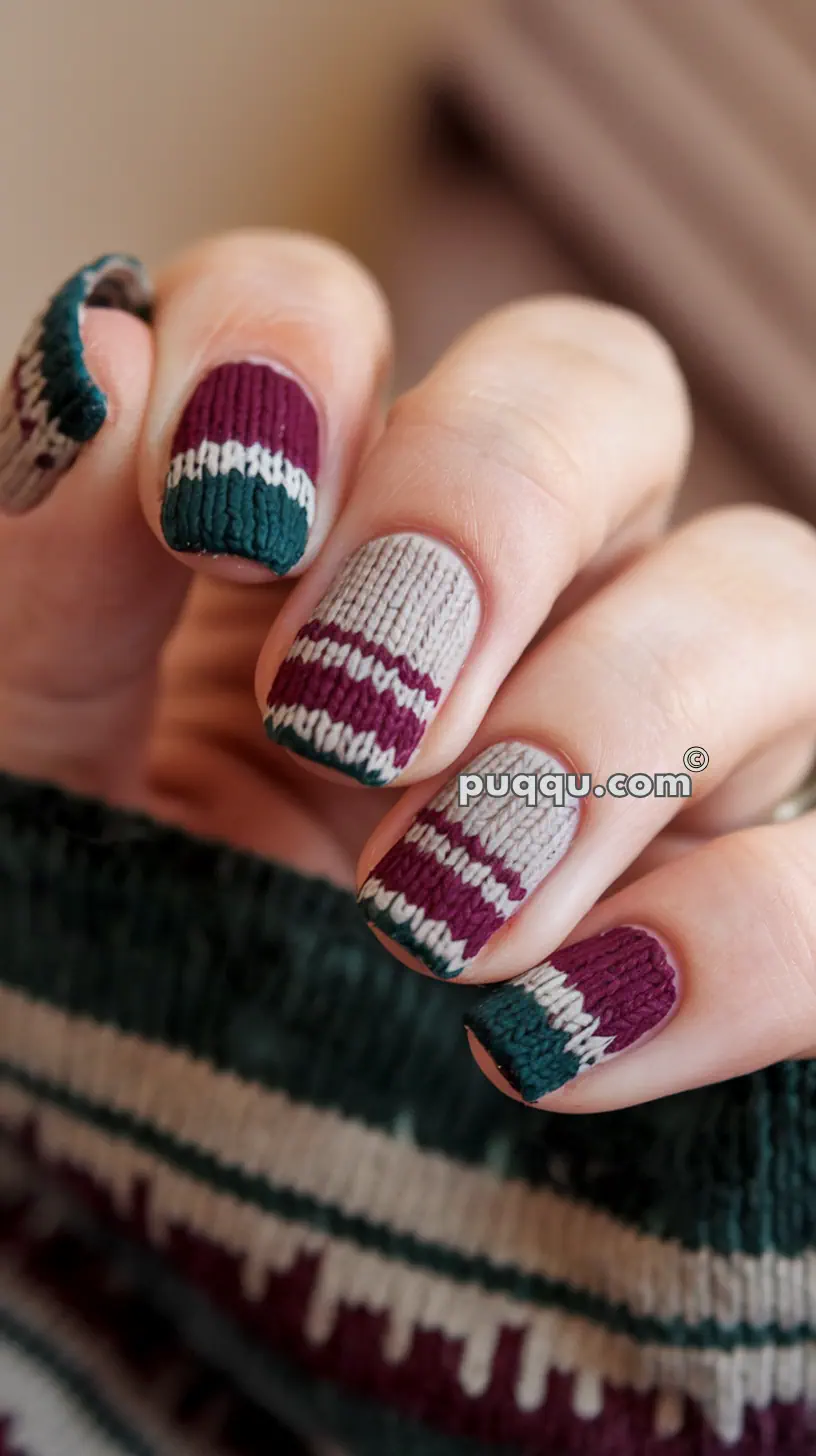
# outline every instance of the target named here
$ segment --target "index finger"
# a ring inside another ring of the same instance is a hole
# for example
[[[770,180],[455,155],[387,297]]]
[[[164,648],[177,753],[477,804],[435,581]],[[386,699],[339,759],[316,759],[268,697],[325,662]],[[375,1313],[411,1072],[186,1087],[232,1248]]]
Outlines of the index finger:
[[[195,569],[233,579],[262,582],[306,568],[332,527],[360,450],[378,424],[380,385],[390,359],[390,330],[387,309],[373,280],[355,260],[330,243],[294,234],[258,231],[223,235],[191,248],[157,280],[155,316],[156,358],[140,463],[141,498],[149,524],[162,542]]]

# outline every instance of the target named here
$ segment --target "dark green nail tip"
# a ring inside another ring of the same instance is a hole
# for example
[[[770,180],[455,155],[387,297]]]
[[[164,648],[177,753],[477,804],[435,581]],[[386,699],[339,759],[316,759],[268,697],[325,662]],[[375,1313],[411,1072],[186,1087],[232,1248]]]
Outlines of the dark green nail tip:
[[[82,306],[116,308],[149,320],[152,308],[152,292],[145,269],[139,260],[128,255],[109,254],[101,257],[72,276],[52,297],[41,319],[39,346],[42,356],[40,367],[48,409],[48,419],[57,423],[62,433],[78,444],[87,443],[97,434],[107,416],[107,400],[87,370],[80,326]]]
[[[395,922],[388,912],[378,907],[372,898],[359,898],[358,903],[369,924],[377,928],[426,966],[439,980],[455,980],[460,972],[451,973],[448,961],[442,957],[438,957],[425,945],[416,939],[408,927]]]
[[[553,1028],[533,996],[519,987],[508,984],[486,996],[468,1012],[464,1023],[488,1053],[512,1088],[527,1102],[535,1102],[573,1080],[582,1068],[578,1055],[567,1049],[572,1033]]]
[[[269,717],[264,720],[264,727],[269,740],[292,751],[301,757],[318,764],[338,771],[366,787],[386,787],[389,781],[374,773],[366,770],[363,766],[351,765],[333,753],[321,752],[289,725],[276,728]]]
[[[161,511],[161,528],[168,545],[175,551],[235,556],[262,564],[278,575],[285,575],[299,562],[305,552],[309,528],[306,510],[280,489],[272,489],[261,480],[249,478],[236,469],[225,475],[213,475],[206,471],[197,480],[184,480],[166,490]]]

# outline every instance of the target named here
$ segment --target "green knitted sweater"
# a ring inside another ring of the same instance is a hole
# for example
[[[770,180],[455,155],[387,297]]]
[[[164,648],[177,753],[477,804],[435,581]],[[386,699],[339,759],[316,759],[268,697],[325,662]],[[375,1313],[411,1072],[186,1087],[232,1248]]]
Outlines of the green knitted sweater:
[[[502,1098],[477,1071],[466,1050],[461,1017],[474,992],[412,975],[380,950],[348,894],[264,861],[51,788],[0,778],[0,1453],[19,1455],[300,1450],[281,1426],[363,1456],[464,1456],[485,1450],[527,1456],[762,1456],[816,1452],[816,1071],[811,1063],[784,1064],[731,1083],[616,1114],[583,1118],[539,1114]]]

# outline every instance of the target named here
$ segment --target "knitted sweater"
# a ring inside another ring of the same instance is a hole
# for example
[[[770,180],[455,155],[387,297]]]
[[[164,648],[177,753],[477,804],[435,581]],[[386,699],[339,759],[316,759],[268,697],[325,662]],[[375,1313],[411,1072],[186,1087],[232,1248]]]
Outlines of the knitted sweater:
[[[505,1099],[478,1073],[465,1048],[461,1014],[475,992],[412,975],[378,947],[348,894],[259,859],[53,789],[1,778],[0,792],[0,1456],[144,1456],[167,1452],[297,1452],[299,1432],[361,1456],[621,1456],[802,1456],[816,1447],[816,1246],[816,1068],[807,1062],[781,1065],[740,1080],[616,1114],[579,1118],[538,1113]]]

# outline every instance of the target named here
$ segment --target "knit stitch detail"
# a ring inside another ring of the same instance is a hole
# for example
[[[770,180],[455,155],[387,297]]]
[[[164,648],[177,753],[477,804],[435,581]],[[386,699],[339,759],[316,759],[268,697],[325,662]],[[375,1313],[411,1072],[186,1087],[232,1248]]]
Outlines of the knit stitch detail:
[[[238,1373],[260,1360],[265,1388],[298,1394],[358,1456],[452,1456],[481,1447],[526,1456],[727,1456],[805,1456],[813,1433],[805,1410],[816,1331],[813,1283],[816,1073],[811,1064],[788,1064],[730,1084],[598,1119],[566,1119],[535,1112],[496,1096],[465,1054],[459,1017],[476,1003],[472,991],[405,975],[357,922],[351,896],[262,861],[54,790],[0,778],[0,1055],[0,1119],[11,1134],[119,1234],[155,1260],[158,1284],[176,1282],[179,1298],[206,1299],[244,1343]],[[489,842],[478,863],[499,896],[525,871]]]
[[[659,940],[642,929],[620,927],[554,952],[547,962],[502,985],[468,1013],[466,1022],[516,1091],[532,1103],[608,1057],[624,1050],[666,1020],[676,1001],[676,975]]]
[[[161,512],[161,526],[166,539],[174,550],[238,556],[263,564],[281,576],[293,568],[304,554],[315,511],[315,482],[318,466],[318,418],[314,405],[296,380],[267,364],[240,362],[223,364],[210,372],[195,390],[182,415],[174,437]]]
[[[576,1318],[593,1331],[596,1364],[619,1382],[657,1357],[676,1384],[697,1395],[706,1352],[737,1355],[747,1373],[751,1351],[794,1349],[813,1338],[816,1320],[806,1293],[782,1317],[768,1280],[767,1260],[670,1252],[575,1203],[481,1174],[460,1175],[455,1165],[401,1148],[337,1115],[315,1113],[308,1105],[233,1084],[201,1063],[188,1065],[159,1048],[69,1021],[62,1029],[66,1067],[60,1082],[41,1073],[49,1042],[30,1052],[32,1034],[41,1030],[43,1016],[5,1002],[10,1024],[27,1042],[15,1059],[0,1062],[0,1122],[9,1131],[37,1127],[40,1153],[92,1181],[103,1202],[115,1194],[120,1212],[144,1210],[150,1239],[160,1245],[173,1223],[204,1239],[218,1229],[217,1242],[245,1257],[241,1285],[248,1300],[261,1299],[271,1274],[288,1270],[299,1253],[320,1253],[335,1268],[330,1292],[316,1287],[306,1315],[308,1325],[334,1323],[354,1289],[391,1324],[385,1343],[408,1338],[400,1318],[410,1291],[439,1279],[432,1327],[464,1341],[466,1361],[490,1327],[494,1334],[506,1319],[528,1331],[527,1377],[544,1380],[551,1356],[536,1349],[536,1331]],[[775,1277],[804,1286],[812,1276],[805,1259],[775,1261]],[[666,1292],[643,1288],[639,1277],[648,1258],[663,1255]],[[371,1177],[379,1165],[382,1179],[376,1215],[360,1200],[361,1172]],[[329,1155],[333,1143],[355,1157],[356,1176],[342,1176]],[[456,1206],[466,1193],[481,1204],[468,1235]],[[539,1245],[526,1224],[538,1216],[561,1243]],[[186,1083],[202,1101],[182,1110],[169,1100]],[[743,1285],[739,1307],[722,1294],[737,1271]],[[410,1328],[424,1329],[430,1314],[423,1303],[412,1310]],[[433,1182],[454,1204],[445,1208],[426,1201]],[[465,1307],[474,1321],[473,1344],[459,1325]],[[615,1246],[618,1266],[606,1269],[598,1253]],[[251,1149],[261,1140],[267,1157],[259,1164]],[[502,1202],[510,1198],[515,1207],[502,1221]],[[403,1180],[410,1175],[415,1188],[409,1198]],[[622,1357],[621,1340],[637,1342]],[[115,1165],[104,1152],[116,1145]],[[377,1279],[390,1266],[390,1281]],[[696,1308],[688,1296],[699,1291]]]
[[[379,929],[395,943],[423,962],[434,975],[443,980],[452,978],[449,973],[449,960],[444,955],[436,955],[419,936],[414,934],[410,926],[396,922],[389,909],[379,908],[375,899],[360,898],[359,905],[369,925],[374,928]]]
[[[456,1286],[440,1270],[418,1278],[401,1264],[398,1250],[368,1255],[355,1239],[336,1241],[318,1229],[303,1231],[291,1217],[255,1223],[235,1192],[218,1203],[200,1193],[197,1177],[183,1182],[159,1164],[154,1172],[138,1170],[151,1195],[145,1206],[104,1185],[121,1159],[107,1138],[95,1143],[78,1129],[73,1141],[57,1141],[50,1116],[44,1116],[33,1147],[43,1146],[53,1171],[133,1238],[154,1241],[172,1270],[237,1318],[257,1349],[296,1360],[303,1376],[345,1384],[347,1394],[366,1393],[451,1435],[483,1437],[486,1428],[499,1433],[510,1451],[548,1453],[554,1425],[567,1451],[600,1453],[648,1449],[675,1432],[678,1452],[705,1455],[744,1440],[770,1407],[785,1418],[811,1380],[813,1328],[770,1330],[736,1327],[722,1349],[688,1346],[681,1334],[669,1344],[638,1346],[620,1335],[610,1337],[564,1308],[560,1296],[552,1313],[495,1293],[481,1284]],[[260,1265],[246,1255],[247,1248],[263,1255]],[[643,1445],[628,1443],[637,1431]],[[613,1250],[598,1251],[607,1262]]]
[[[274,729],[269,734],[272,741],[284,748],[288,749],[309,761],[342,773],[347,773],[347,764],[345,759],[335,752],[328,751],[322,752],[300,734],[294,727],[286,726]],[[375,769],[370,770],[360,767],[354,776],[357,782],[365,787],[384,787],[388,781]]]
[[[83,446],[95,437],[107,417],[107,400],[87,369],[81,331],[85,306],[122,309],[150,322],[152,303],[152,289],[142,264],[136,258],[110,253],[74,274],[55,294],[27,332],[0,398],[0,510],[16,515],[34,508],[48,495],[63,474],[71,468]]]
[[[271,488],[263,482],[233,470],[217,476],[205,470],[195,482],[185,478],[177,487],[167,490],[162,503],[161,524],[165,538],[176,551],[230,555],[247,558],[267,566],[278,575],[284,575],[302,557],[308,539],[309,516],[305,508],[282,488]]]
[[[498,798],[487,793],[464,805],[460,804],[458,775],[420,812],[404,834],[371,871],[360,892],[359,903],[368,920],[401,945],[408,946],[436,976],[457,977],[564,856],[577,829],[579,813],[574,800],[560,807],[549,799],[531,808],[524,799],[508,793]],[[562,765],[538,748],[513,742],[492,745],[460,771],[511,782],[516,774],[546,775],[566,772]]]
[[[794,1256],[816,1245],[816,1195],[788,1196],[791,1166],[809,1177],[809,1149],[816,1144],[816,1062],[789,1062],[732,1082],[604,1115],[600,1122],[532,1111],[496,1095],[467,1055],[460,1021],[483,997],[483,987],[453,986],[406,974],[363,925],[352,896],[325,882],[74,794],[0,775],[0,983],[67,1012],[191,1053],[242,1080],[280,1089],[319,1108],[340,1107],[369,1126],[391,1132],[409,1115],[411,1136],[420,1147],[442,1152],[464,1166],[494,1166],[537,1187],[554,1187],[645,1232],[692,1249]]]
[[[532,1456],[666,1456],[812,1456],[813,1421],[800,1403],[774,1403],[759,1412],[748,1412],[742,1439],[726,1446],[715,1438],[696,1409],[670,1395],[657,1402],[652,1394],[601,1388],[602,1415],[588,1414],[598,1404],[598,1385],[586,1378],[578,1396],[582,1414],[573,1409],[574,1383],[555,1370],[549,1379],[546,1403],[539,1411],[517,1412],[515,1429],[490,1407],[490,1393],[474,1398],[443,1384],[453,1349],[428,1335],[411,1357],[414,1399],[409,1412],[398,1396],[405,1391],[404,1366],[384,1365],[375,1401],[361,1395],[353,1374],[376,1338],[376,1321],[361,1307],[347,1312],[342,1332],[312,1353],[313,1367],[304,1369],[297,1336],[280,1353],[261,1341],[257,1319],[251,1333],[216,1308],[201,1290],[215,1288],[224,1304],[224,1256],[202,1242],[189,1255],[195,1257],[193,1285],[185,1285],[168,1262],[120,1239],[108,1238],[85,1217],[80,1224],[24,1239],[23,1246],[50,1296],[66,1292],[114,1347],[127,1346],[127,1332],[136,1320],[141,1328],[149,1321],[152,1359],[177,1368],[179,1351],[167,1316],[194,1338],[197,1350],[209,1360],[205,1389],[224,1396],[216,1364],[269,1409],[285,1412],[292,1424],[306,1430],[328,1429],[356,1456],[472,1456],[483,1450]],[[292,1456],[289,1441],[258,1413],[250,1426],[238,1407],[229,1421],[229,1434],[245,1436],[231,1456],[256,1456],[259,1450]],[[515,1358],[517,1341],[509,1331],[496,1351],[496,1372],[505,1371]],[[342,1383],[318,1372],[341,1347],[346,1357]],[[277,1300],[286,1321],[293,1310],[292,1300]],[[140,1294],[121,1292],[124,1280]],[[47,1227],[55,1227],[52,1198]],[[175,1239],[177,1259],[186,1241]],[[146,1306],[148,1294],[162,1312]],[[106,1264],[112,1263],[113,1282],[106,1275]],[[52,1255],[55,1241],[61,1254],[57,1262]]]
[[[452,684],[470,648],[478,624],[479,604],[475,585],[464,563],[448,548],[421,535],[405,534],[374,540],[356,551],[295,639],[268,693],[265,725],[268,736],[317,762],[327,763],[365,784],[386,785],[410,764],[443,697]]]

